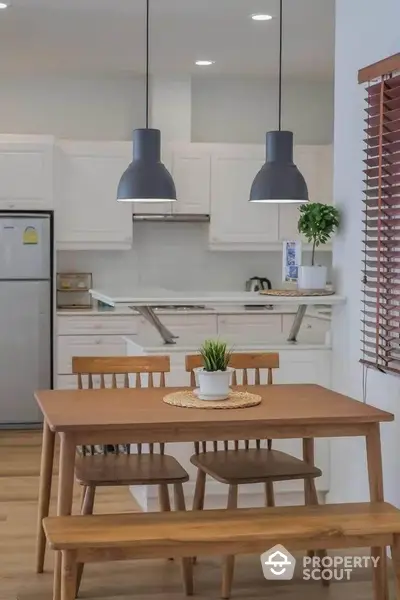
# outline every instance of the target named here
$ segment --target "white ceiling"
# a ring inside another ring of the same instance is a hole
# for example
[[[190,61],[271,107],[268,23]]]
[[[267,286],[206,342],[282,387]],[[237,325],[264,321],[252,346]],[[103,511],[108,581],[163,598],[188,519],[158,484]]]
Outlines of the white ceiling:
[[[88,74],[102,73],[112,74],[124,72],[137,73],[143,72],[144,60],[144,32],[145,0],[12,0],[12,7],[0,12],[0,74],[28,74],[61,73]],[[200,69],[194,66],[194,60],[204,58],[215,60],[215,65],[201,72],[220,74],[274,76],[277,72],[279,23],[279,0],[151,0],[151,73],[199,73]],[[334,47],[334,0],[284,0],[284,76],[308,79],[331,79],[333,75]],[[254,22],[248,16],[255,12],[264,12],[277,17],[268,22]]]

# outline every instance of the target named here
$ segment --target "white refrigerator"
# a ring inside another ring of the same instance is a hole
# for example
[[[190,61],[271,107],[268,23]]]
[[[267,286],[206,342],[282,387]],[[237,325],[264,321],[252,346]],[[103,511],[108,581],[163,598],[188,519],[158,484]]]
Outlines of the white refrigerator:
[[[50,389],[52,381],[52,247],[51,218],[50,214],[30,213],[0,213],[0,428],[10,427],[33,426],[43,421],[33,396],[34,391],[40,389]]]

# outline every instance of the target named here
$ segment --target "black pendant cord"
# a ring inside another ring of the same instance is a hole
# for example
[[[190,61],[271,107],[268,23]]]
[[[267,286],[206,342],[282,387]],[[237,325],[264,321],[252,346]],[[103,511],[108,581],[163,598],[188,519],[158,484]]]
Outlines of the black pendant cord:
[[[146,129],[150,128],[149,127],[149,36],[150,30],[149,7],[149,0],[146,0]]]
[[[282,64],[283,42],[283,0],[280,0],[280,18],[279,41],[279,100],[278,115],[279,131],[281,131],[282,119]]]

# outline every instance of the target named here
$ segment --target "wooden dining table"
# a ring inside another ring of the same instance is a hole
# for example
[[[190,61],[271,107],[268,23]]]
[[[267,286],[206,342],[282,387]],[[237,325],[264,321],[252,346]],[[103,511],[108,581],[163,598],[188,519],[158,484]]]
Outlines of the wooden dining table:
[[[309,384],[278,385],[237,387],[238,392],[246,390],[261,396],[262,404],[249,408],[226,410],[176,407],[163,402],[163,396],[183,388],[102,389],[94,390],[49,390],[36,392],[35,396],[44,418],[39,497],[37,541],[37,572],[43,572],[45,540],[41,519],[48,516],[53,469],[55,436],[59,435],[60,443],[57,515],[70,515],[72,507],[76,446],[87,445],[170,442],[220,441],[250,439],[303,439],[303,459],[314,465],[314,438],[329,438],[355,436],[365,436],[370,496],[372,502],[384,501],[380,430],[380,422],[393,421],[394,415],[317,385]],[[374,600],[388,600],[388,588],[385,552],[378,548],[372,548],[372,555],[380,559],[373,573]],[[56,552],[53,600],[60,600],[60,559]]]

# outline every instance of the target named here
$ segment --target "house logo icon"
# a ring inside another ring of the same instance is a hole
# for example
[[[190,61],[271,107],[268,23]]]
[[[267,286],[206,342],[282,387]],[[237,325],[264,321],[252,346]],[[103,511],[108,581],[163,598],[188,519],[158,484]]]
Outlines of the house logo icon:
[[[291,580],[293,577],[295,568],[296,560],[282,545],[277,545],[272,548],[261,555],[261,561],[264,577],[268,580]]]

